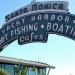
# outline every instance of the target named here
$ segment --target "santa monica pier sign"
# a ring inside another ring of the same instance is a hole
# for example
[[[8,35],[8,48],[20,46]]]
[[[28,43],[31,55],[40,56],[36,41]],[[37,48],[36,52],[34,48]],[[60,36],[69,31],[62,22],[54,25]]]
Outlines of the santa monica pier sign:
[[[18,39],[18,44],[22,45],[27,43],[36,42],[47,42],[48,34],[55,34],[62,35],[75,40],[75,15],[69,13],[68,8],[68,2],[66,1],[53,1],[41,2],[37,2],[33,1],[32,3],[26,6],[15,11],[10,14],[9,14],[5,17],[5,21],[6,21],[4,25],[3,25],[1,29],[0,27],[0,51],[1,51],[12,42],[13,42],[13,41]]]

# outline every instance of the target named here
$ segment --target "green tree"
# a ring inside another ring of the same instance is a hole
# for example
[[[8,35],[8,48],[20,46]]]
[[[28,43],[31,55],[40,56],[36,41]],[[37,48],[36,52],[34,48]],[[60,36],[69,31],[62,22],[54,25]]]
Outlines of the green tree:
[[[0,69],[0,75],[9,75],[7,71],[3,69]]]
[[[33,66],[32,71],[36,71],[36,68],[34,67]]]
[[[21,71],[21,75],[26,75],[27,71],[26,65],[23,65]]]
[[[35,73],[35,75],[36,75],[36,71],[36,67],[32,67],[32,72]]]
[[[42,68],[42,75],[46,75],[46,74]]]
[[[20,68],[17,64],[15,67],[15,71],[16,75],[20,75]]]
[[[37,68],[38,75],[40,75],[40,68]]]
[[[26,75],[27,71],[27,69],[26,65],[22,65],[21,69],[19,65],[16,66],[15,67],[15,71],[16,75]]]

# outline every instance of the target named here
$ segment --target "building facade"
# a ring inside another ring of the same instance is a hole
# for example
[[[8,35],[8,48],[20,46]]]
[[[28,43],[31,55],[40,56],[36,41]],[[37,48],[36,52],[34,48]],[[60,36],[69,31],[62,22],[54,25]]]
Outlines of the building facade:
[[[10,75],[19,75],[20,74],[21,75],[23,73],[25,75],[46,75],[47,74],[46,71],[47,68],[52,69],[56,68],[53,66],[48,65],[48,64],[34,61],[23,60],[14,58],[6,57],[0,56],[0,69],[5,69],[3,70],[8,71],[6,72]]]

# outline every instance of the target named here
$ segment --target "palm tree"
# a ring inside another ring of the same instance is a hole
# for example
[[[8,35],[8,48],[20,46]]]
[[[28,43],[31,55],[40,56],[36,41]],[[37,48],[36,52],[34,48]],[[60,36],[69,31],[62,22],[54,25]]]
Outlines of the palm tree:
[[[10,75],[6,72],[8,71],[3,70],[5,69],[0,69],[0,75]]]

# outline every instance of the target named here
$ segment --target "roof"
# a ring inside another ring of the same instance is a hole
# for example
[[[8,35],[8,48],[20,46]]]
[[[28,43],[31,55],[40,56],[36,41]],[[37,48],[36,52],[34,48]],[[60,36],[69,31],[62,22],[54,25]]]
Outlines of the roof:
[[[43,67],[50,68],[52,69],[56,69],[55,68],[54,66],[51,66],[45,63],[33,61],[25,60],[14,58],[10,57],[0,56],[0,64],[1,62],[4,63],[17,64],[24,64],[28,66]]]

